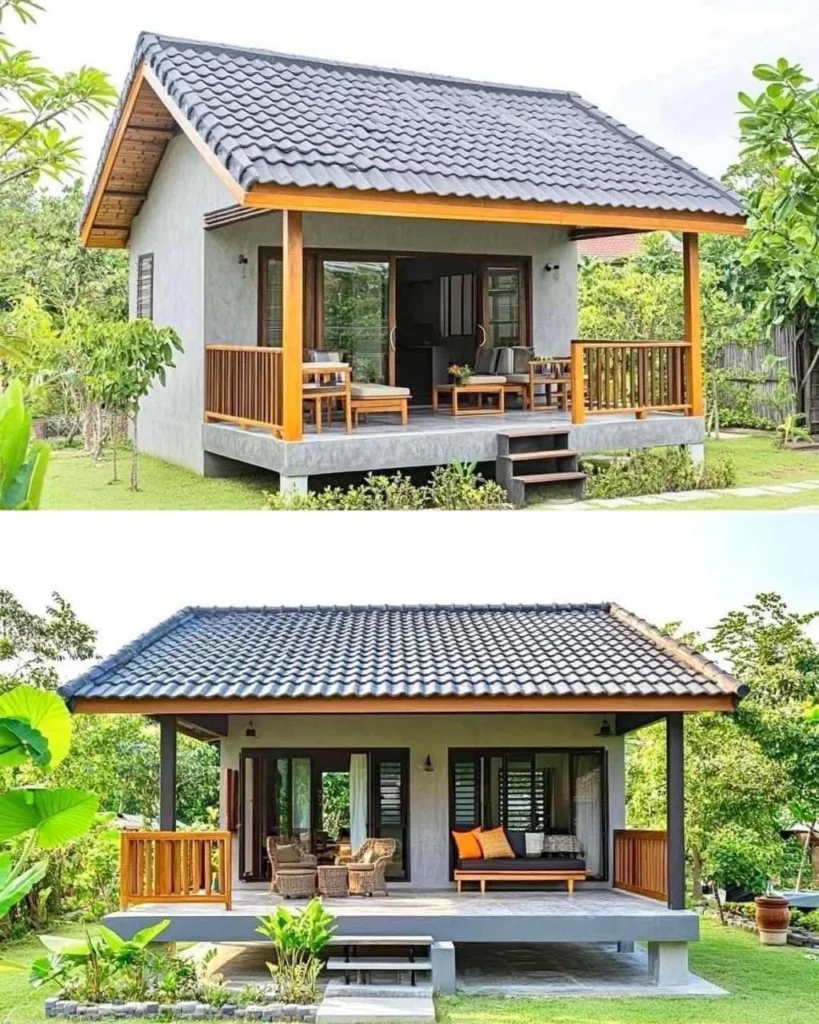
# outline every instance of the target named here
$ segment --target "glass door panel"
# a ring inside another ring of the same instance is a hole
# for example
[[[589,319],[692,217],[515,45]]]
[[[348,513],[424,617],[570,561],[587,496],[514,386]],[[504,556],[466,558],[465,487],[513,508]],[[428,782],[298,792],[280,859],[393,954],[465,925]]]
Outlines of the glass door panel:
[[[353,366],[353,379],[360,382],[387,383],[389,378],[390,263],[386,261],[324,260],[322,290],[322,347],[329,351],[338,351]]]
[[[312,779],[312,767],[310,758],[304,757],[293,757],[291,761],[292,785],[292,834],[309,849],[311,845]]]
[[[283,317],[283,265],[280,255],[269,255],[262,251],[259,258],[263,260],[262,273],[262,300],[260,304],[261,326],[260,341],[263,346],[280,347],[282,343]]]
[[[585,852],[586,869],[592,877],[602,877],[604,869],[603,832],[603,803],[604,799],[603,786],[603,764],[601,754],[595,753],[572,755],[572,771],[575,812],[574,831],[584,848]]]
[[[489,266],[484,269],[484,294],[483,311],[487,345],[491,347],[510,346],[524,344],[524,330],[522,321],[523,295],[523,276],[521,267],[495,267]]]
[[[408,759],[406,751],[387,752],[377,751],[372,754],[373,770],[373,836],[381,838],[392,838],[396,840],[396,850],[393,860],[387,870],[387,878],[404,879],[408,877],[407,848],[408,816]]]

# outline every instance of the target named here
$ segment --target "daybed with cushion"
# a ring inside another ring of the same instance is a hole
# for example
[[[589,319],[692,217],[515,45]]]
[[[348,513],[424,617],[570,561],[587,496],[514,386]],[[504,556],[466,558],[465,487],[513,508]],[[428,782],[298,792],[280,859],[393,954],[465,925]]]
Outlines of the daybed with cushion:
[[[457,865],[454,874],[458,892],[462,891],[463,882],[479,882],[481,893],[485,892],[488,881],[527,882],[565,881],[570,893],[574,891],[574,882],[585,880],[587,874],[582,846],[575,835],[545,835],[543,854],[534,858],[525,855],[525,833],[495,829],[490,831],[476,830],[452,834],[458,849]]]
[[[356,426],[360,416],[379,412],[399,414],[402,425],[406,425],[408,418],[408,403],[412,395],[408,388],[376,383],[360,382],[353,380],[350,386],[351,410]],[[320,349],[307,349],[307,358],[309,362],[318,362],[345,363],[344,352]]]

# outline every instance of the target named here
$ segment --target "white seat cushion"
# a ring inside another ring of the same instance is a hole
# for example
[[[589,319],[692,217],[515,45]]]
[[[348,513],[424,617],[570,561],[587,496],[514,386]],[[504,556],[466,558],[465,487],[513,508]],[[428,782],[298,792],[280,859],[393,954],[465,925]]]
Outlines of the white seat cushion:
[[[529,383],[529,376],[527,372],[526,374],[520,373],[510,373],[505,375],[506,381],[510,383],[525,384]]]
[[[473,374],[466,383],[469,385],[476,384],[501,385],[506,382],[506,377],[499,375],[487,375]]]
[[[355,398],[389,398],[410,397],[410,390],[405,387],[392,386],[376,383],[366,383],[352,382],[351,387],[351,395]]]

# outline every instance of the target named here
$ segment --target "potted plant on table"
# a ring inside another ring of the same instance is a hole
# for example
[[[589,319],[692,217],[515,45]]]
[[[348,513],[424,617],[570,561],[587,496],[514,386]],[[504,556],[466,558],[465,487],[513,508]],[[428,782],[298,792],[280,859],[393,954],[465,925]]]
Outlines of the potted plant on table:
[[[457,386],[465,386],[469,384],[473,375],[473,370],[468,364],[453,364],[448,367],[448,372],[451,383]]]

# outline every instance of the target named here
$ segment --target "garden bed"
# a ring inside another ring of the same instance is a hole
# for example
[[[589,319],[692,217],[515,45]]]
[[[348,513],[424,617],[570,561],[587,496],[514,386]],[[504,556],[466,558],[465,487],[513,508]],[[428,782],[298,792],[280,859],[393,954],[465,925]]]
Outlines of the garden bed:
[[[45,1015],[49,1018],[117,1019],[154,1018],[160,1020],[221,1019],[264,1020],[288,1022],[315,1022],[318,1005],[299,1006],[277,1003],[255,1004],[241,1006],[237,1003],[226,1003],[220,1007],[197,1001],[181,1001],[173,1003],[160,1003],[156,1001],[107,1003],[85,1003],[74,1000],[52,997],[45,1000]]]
[[[724,912],[725,924],[752,932],[757,932],[754,916],[754,904],[735,904],[724,906]],[[788,930],[787,943],[795,946],[819,949],[819,932],[812,931],[800,924],[798,915],[795,923],[793,919]],[[697,907],[699,914],[719,921],[718,912],[712,907],[708,905]],[[747,906],[748,909],[738,909]]]

